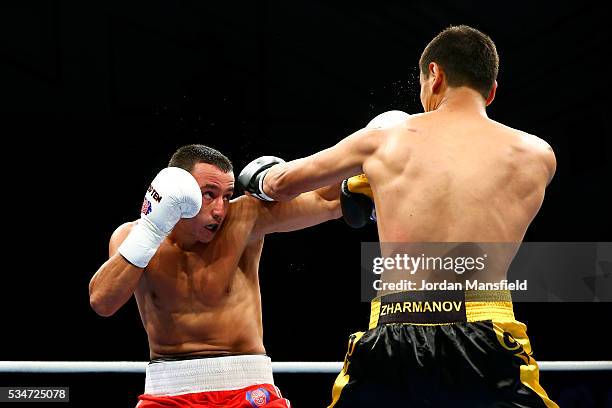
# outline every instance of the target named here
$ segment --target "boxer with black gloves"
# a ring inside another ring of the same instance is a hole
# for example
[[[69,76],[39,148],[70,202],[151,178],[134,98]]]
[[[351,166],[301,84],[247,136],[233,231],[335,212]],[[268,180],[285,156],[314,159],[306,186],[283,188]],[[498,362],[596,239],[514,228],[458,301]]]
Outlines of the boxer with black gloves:
[[[556,160],[551,147],[543,140],[526,132],[511,128],[488,117],[486,108],[495,100],[499,62],[496,47],[491,38],[474,28],[463,25],[446,28],[430,41],[423,51],[419,63],[420,98],[424,113],[412,115],[396,125],[386,128],[364,128],[344,138],[333,146],[309,156],[271,167],[260,184],[261,195],[281,201],[358,174],[366,173],[376,203],[377,227],[383,256],[409,252],[415,245],[425,247],[431,244],[454,245],[458,251],[485,243],[507,244],[515,255],[529,226],[541,207],[546,188],[555,174]],[[510,293],[505,290],[485,290],[492,281],[500,285],[507,280],[507,267],[484,268],[466,282],[453,270],[448,278],[439,268],[428,266],[405,276],[395,267],[381,279],[392,286],[373,300],[368,330],[351,335],[343,368],[334,385],[330,408],[366,408],[415,406],[458,407],[557,407],[540,385],[539,371],[524,324],[515,319]],[[453,290],[427,289],[447,280],[465,286],[453,286]],[[401,284],[413,278],[419,283],[414,290]]]

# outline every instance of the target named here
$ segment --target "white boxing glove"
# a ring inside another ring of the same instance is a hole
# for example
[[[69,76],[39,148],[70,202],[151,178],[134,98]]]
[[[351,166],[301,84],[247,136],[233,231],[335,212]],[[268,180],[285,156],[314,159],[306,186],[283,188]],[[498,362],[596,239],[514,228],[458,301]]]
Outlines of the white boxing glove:
[[[141,218],[132,229],[130,233],[118,248],[118,252],[128,261],[139,268],[145,268],[162,242],[181,218],[194,218],[199,212],[202,205],[202,195],[199,185],[193,176],[187,171],[177,167],[168,167],[160,171],[154,179],[146,192],[141,211]]]
[[[375,117],[367,124],[366,128],[373,128],[371,129],[380,128],[386,128],[394,126],[407,119],[410,115],[402,111],[396,110],[392,110],[380,114]]]

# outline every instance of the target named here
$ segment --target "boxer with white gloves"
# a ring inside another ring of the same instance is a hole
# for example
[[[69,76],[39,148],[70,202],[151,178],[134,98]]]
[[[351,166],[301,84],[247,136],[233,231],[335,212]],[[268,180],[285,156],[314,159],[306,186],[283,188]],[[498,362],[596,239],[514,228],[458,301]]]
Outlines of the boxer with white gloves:
[[[109,258],[94,275],[89,286],[91,307],[102,316],[112,316],[134,293],[148,339],[152,363],[147,366],[145,393],[139,397],[138,408],[150,408],[170,406],[206,406],[287,408],[289,404],[274,384],[270,359],[265,355],[258,276],[259,263],[265,234],[303,229],[340,216],[339,184],[305,194],[290,203],[263,202],[247,195],[232,200],[234,181],[232,164],[222,153],[203,145],[188,145],[177,150],[166,169],[159,172],[146,192],[140,219],[120,226],[112,236],[109,245]]]

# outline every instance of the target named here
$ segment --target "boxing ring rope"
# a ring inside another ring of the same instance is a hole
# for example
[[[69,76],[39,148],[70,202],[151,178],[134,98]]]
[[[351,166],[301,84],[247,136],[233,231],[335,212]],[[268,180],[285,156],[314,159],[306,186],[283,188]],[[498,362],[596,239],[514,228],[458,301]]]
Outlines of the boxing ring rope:
[[[144,374],[148,362],[144,361],[0,361],[0,373],[133,373]],[[343,362],[272,362],[273,372],[277,374],[295,373],[300,374],[338,374],[342,368]],[[542,361],[538,363],[541,371],[612,371],[612,361]]]

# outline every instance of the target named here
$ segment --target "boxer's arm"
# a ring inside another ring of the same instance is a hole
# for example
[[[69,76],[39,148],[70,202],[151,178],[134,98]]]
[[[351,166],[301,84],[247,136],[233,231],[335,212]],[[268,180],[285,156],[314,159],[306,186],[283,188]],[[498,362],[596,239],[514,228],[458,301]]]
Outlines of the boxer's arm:
[[[326,221],[339,218],[342,215],[340,207],[340,183],[313,191],[305,193],[288,202],[258,202],[259,209],[257,218],[252,233],[252,238],[259,238],[269,233],[294,231],[316,225]]]
[[[125,240],[135,223],[125,223],[115,230],[109,242],[109,258],[98,270],[91,279],[89,286],[90,305],[98,315],[107,317],[112,315],[129,300],[135,290],[142,275],[144,269],[135,266],[126,260],[117,250],[121,243]]]
[[[555,155],[553,150],[550,145],[546,144],[543,150],[542,155],[543,160],[546,167],[548,171],[548,177],[547,186],[551,181],[555,174],[557,164]]]
[[[557,164],[554,152],[551,146],[544,140],[534,135],[528,134],[524,134],[525,139],[524,140],[528,142],[533,154],[532,156],[535,160],[539,169],[537,171],[543,171],[543,176],[546,177],[546,187],[551,182],[555,174]]]
[[[332,147],[310,156],[274,166],[267,173],[263,182],[263,189],[266,195],[278,201],[288,201],[303,192],[310,191],[340,182],[344,179],[363,172],[362,166],[366,159],[376,151],[380,145],[382,139],[386,133],[384,130],[364,128],[347,137]]]

